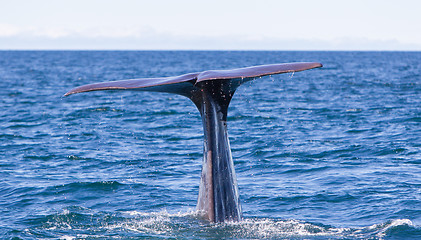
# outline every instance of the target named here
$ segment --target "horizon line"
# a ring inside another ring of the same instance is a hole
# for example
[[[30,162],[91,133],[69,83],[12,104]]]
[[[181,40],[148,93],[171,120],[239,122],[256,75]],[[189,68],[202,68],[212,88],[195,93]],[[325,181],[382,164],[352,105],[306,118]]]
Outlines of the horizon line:
[[[238,52],[247,51],[254,52],[252,51],[259,52],[266,52],[264,51],[270,52],[309,52],[421,52],[421,50],[401,49],[307,49],[309,50],[303,49],[283,49],[285,50],[279,49],[120,49],[118,48],[114,49],[110,48],[100,49],[73,49],[69,48],[57,49],[23,49],[18,48],[14,49],[4,49],[0,48],[0,51],[140,51],[145,51],[143,52],[152,51],[188,51],[192,52],[197,51],[197,52],[204,51],[216,51],[214,52],[221,51],[219,52],[227,51]]]

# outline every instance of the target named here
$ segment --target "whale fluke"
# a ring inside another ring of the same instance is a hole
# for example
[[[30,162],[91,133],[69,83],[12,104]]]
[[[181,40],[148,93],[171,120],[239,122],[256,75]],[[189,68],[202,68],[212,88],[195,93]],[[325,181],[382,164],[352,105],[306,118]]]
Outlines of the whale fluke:
[[[195,81],[197,77],[198,73],[191,73],[183,75],[172,77],[150,78],[145,78],[124,80],[107,82],[96,83],[80,86],[73,89],[66,93],[64,96],[67,96],[72,94],[92,91],[105,90],[131,90],[143,88],[160,86],[181,83],[191,81]],[[169,92],[171,88],[170,86]]]
[[[194,85],[199,82],[211,80],[226,80],[240,78],[247,80],[262,76],[301,71],[314,68],[322,67],[321,63],[309,62],[302,62],[300,63],[288,63],[264,65],[226,70],[210,70],[196,73],[192,73],[171,77],[149,78],[145,78],[124,80],[89,84],[77,87],[63,95],[66,96],[77,93],[102,90],[134,90],[144,88],[151,88],[151,89],[145,89],[146,91],[173,92],[178,88],[170,86],[165,87],[166,85],[170,85],[188,82]],[[152,88],[158,86],[164,86],[160,88]]]
[[[189,98],[196,106],[201,114],[204,133],[204,155],[197,207],[210,222],[238,221],[242,219],[242,214],[237,184],[227,130],[227,113],[229,104],[236,89],[243,83],[262,76],[301,71],[309,69],[322,67],[322,64],[314,62],[302,62],[300,63],[287,63],[255,66],[228,70],[212,70],[171,77],[153,78],[145,78],[107,82],[97,83],[76,87],[68,92],[63,96],[85,92],[103,90],[131,90],[165,92],[179,94]]]

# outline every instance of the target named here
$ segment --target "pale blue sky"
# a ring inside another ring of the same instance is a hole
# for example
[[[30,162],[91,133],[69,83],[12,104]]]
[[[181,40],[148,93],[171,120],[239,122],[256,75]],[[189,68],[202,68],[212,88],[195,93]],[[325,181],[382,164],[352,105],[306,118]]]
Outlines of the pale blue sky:
[[[0,49],[177,49],[266,50],[421,50],[421,32],[419,26],[421,22],[421,1],[415,0],[354,0],[350,1],[328,0],[292,0],[288,1],[272,0],[214,0],[210,1],[190,0],[118,0],[40,0],[36,1],[24,0],[0,0]]]

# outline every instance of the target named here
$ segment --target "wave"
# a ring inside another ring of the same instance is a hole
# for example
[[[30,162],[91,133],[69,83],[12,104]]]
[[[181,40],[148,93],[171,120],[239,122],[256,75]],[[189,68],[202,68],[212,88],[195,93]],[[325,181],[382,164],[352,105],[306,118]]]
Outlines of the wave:
[[[16,239],[22,239],[32,236],[43,238],[50,237],[64,239],[104,239],[117,237],[121,239],[151,238],[216,239],[327,239],[416,239],[421,237],[421,226],[415,226],[409,219],[397,219],[365,227],[350,228],[344,227],[337,227],[291,219],[257,218],[245,218],[242,222],[214,223],[207,222],[199,211],[190,210],[185,212],[170,213],[166,211],[156,212],[147,212],[129,211],[112,213],[104,212],[96,212],[86,208],[73,206],[65,209],[61,212],[51,215],[34,217],[25,223],[33,226],[20,231],[10,229],[7,235]]]

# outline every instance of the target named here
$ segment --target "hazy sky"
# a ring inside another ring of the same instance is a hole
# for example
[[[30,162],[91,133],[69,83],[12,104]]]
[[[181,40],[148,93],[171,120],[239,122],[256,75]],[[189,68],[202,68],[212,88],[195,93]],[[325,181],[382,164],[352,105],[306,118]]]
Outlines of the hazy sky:
[[[421,0],[354,0],[350,1],[328,0],[292,0],[288,1],[276,0],[214,0],[210,1],[190,0],[70,0],[0,0],[0,49],[179,49],[266,50],[421,50]]]

